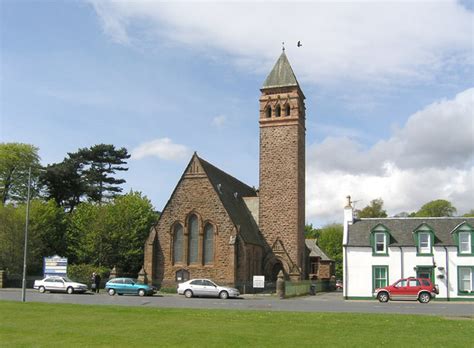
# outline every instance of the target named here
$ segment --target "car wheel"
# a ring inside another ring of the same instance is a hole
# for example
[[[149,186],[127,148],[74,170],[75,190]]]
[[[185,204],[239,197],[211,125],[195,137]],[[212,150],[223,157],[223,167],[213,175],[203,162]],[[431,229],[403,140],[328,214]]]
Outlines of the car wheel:
[[[419,294],[418,301],[421,303],[426,303],[430,302],[431,298],[430,294],[426,292],[423,292]]]
[[[190,290],[186,290],[184,293],[185,297],[188,298],[192,298],[193,296],[193,292]]]
[[[44,286],[40,286],[38,290],[39,290],[40,293],[45,293],[46,290]]]
[[[73,294],[74,293],[74,289],[72,287],[68,287],[67,289],[67,293],[69,294]]]
[[[108,294],[111,296],[114,296],[116,292],[115,290],[111,288],[111,289],[108,290]]]
[[[227,291],[222,291],[219,293],[219,297],[222,299],[227,299],[229,296]]]
[[[145,295],[146,293],[144,289],[139,289],[138,294],[140,297],[146,296]]]
[[[383,303],[388,302],[389,298],[389,296],[387,292],[381,292],[377,295],[377,299],[380,300],[378,301]]]

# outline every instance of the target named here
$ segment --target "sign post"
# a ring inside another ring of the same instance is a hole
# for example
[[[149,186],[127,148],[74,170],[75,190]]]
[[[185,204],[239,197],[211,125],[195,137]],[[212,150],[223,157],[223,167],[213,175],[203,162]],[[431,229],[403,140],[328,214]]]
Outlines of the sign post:
[[[44,276],[52,275],[61,276],[65,276],[67,275],[67,271],[68,259],[57,255],[49,257],[44,257],[44,263],[43,270]]]

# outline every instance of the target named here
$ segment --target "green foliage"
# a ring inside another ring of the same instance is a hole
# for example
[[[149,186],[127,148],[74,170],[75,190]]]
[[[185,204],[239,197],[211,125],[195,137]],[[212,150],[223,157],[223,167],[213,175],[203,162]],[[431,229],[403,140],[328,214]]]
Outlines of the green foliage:
[[[463,217],[474,217],[474,209],[471,209],[469,212],[464,214]]]
[[[82,175],[87,184],[87,194],[93,202],[103,203],[104,199],[109,199],[115,197],[117,193],[123,190],[118,185],[125,183],[125,179],[116,179],[112,176],[117,171],[126,171],[129,169],[122,166],[130,156],[125,148],[115,149],[114,145],[103,144],[99,144],[88,148],[79,149],[77,153],[69,153],[70,158],[75,161],[81,163]]]
[[[415,215],[417,217],[448,217],[452,216],[457,212],[456,208],[452,206],[452,205],[448,200],[439,199],[427,203],[423,205],[420,209]]]
[[[157,219],[150,201],[138,192],[131,192],[128,194],[117,197],[109,203],[101,205],[90,203],[81,203],[71,216],[71,221],[68,231],[68,252],[74,263],[82,263],[103,266],[109,269],[115,266],[123,273],[138,273],[143,263],[143,248],[150,229]]]
[[[336,278],[342,279],[343,273],[343,254],[342,250],[343,228],[343,224],[331,224],[323,227],[320,231],[320,236],[318,240],[318,244],[321,249],[331,258],[335,261],[335,268]]]
[[[99,273],[102,279],[109,277],[110,270],[105,267],[99,267],[95,265],[87,264],[78,264],[76,265],[68,265],[68,277],[73,280],[79,282],[86,284],[90,284],[93,272]]]
[[[312,224],[306,224],[305,227],[305,239],[318,239],[320,235],[320,229],[315,229]]]
[[[383,200],[380,198],[371,201],[370,204],[361,210],[357,210],[357,217],[360,218],[383,218],[387,217],[387,214],[385,210],[383,210]]]
[[[30,192],[31,197],[36,197],[38,189],[36,184],[40,171],[40,166],[39,162],[38,149],[32,145],[20,143],[0,143],[0,200],[3,205],[7,202],[25,202],[27,198],[28,182],[28,176],[29,168],[31,167],[32,188]]]
[[[65,239],[64,232],[66,228],[66,222],[63,210],[58,208],[53,201],[46,202],[36,199],[31,201],[29,218],[27,268],[29,274],[40,274],[43,266],[43,257],[57,254],[63,256],[65,252]],[[9,272],[18,274],[22,272],[23,262],[24,240],[26,217],[26,204],[19,204],[16,206],[8,204],[4,206],[0,206],[0,236],[0,268],[7,268]]]
[[[257,310],[175,309],[147,307],[60,304],[8,302],[2,301],[0,336],[4,345],[14,347],[37,347],[58,346],[125,347],[130,346],[177,347],[304,347],[318,346],[339,347],[394,346],[412,347],[421,343],[429,347],[471,347],[474,340],[473,321],[468,318],[445,317],[430,315],[380,314],[300,312]],[[113,303],[115,299],[107,296],[103,301]],[[158,298],[149,298],[149,302],[162,301]],[[315,324],[319,330],[315,339]],[[420,339],[420,332],[424,333]]]

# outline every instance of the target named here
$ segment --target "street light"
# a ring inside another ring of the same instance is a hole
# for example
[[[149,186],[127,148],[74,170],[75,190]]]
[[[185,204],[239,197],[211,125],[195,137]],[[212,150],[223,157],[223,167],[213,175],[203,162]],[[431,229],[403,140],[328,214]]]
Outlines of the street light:
[[[29,169],[28,179],[27,200],[26,213],[26,217],[24,243],[24,253],[23,268],[22,289],[22,302],[26,302],[26,275],[27,253],[28,232],[29,214],[29,207],[30,197],[31,175],[31,166]]]

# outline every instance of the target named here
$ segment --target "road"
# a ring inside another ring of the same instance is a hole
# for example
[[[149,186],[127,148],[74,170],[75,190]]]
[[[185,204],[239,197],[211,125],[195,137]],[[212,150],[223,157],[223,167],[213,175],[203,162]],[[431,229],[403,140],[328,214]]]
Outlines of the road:
[[[187,299],[183,296],[173,295],[156,295],[152,297],[124,296],[110,296],[104,292],[97,294],[75,294],[71,295],[58,293],[49,293],[41,294],[34,290],[28,289],[26,295],[26,302],[66,303],[96,305],[111,305],[134,306],[162,308],[193,308],[247,310],[282,311],[321,312],[373,313],[390,313],[431,315],[455,317],[467,317],[474,318],[474,302],[455,302],[433,301],[427,304],[421,304],[417,302],[398,302],[380,303],[376,300],[370,301],[344,301],[340,292],[328,293],[322,293],[312,296],[281,300],[274,296],[262,296],[245,295],[241,298],[224,300],[211,298],[197,298]],[[0,300],[21,301],[21,289],[0,289]]]

